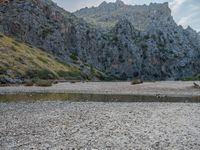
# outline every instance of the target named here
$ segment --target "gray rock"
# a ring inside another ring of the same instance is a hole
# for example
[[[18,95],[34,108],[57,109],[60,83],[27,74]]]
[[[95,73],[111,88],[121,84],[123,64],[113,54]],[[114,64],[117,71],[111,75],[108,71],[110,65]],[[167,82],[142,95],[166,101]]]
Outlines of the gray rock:
[[[38,47],[54,55],[68,63],[72,63],[84,69],[85,64],[91,65],[109,75],[115,76],[122,79],[126,79],[139,78],[149,80],[155,80],[178,79],[194,75],[200,71],[200,39],[196,31],[189,27],[185,31],[181,26],[177,26],[171,15],[171,11],[167,3],[161,4],[154,4],[138,6],[125,5],[121,0],[114,3],[103,2],[99,7],[85,8],[72,14],[59,7],[50,0],[31,0],[29,1],[12,1],[8,4],[0,4],[0,32],[14,37],[30,44]],[[76,54],[78,60],[76,61],[69,56]]]
[[[0,77],[0,85],[9,84],[22,84],[23,82],[23,80],[18,78],[12,78],[8,77],[4,76],[6,77]]]
[[[168,24],[172,25],[176,25],[176,24],[171,16],[171,11],[169,7],[167,2],[162,4],[152,3],[149,6],[145,5],[134,5],[136,6],[130,5],[125,5],[122,1],[118,0],[114,3],[112,2],[108,3],[104,2],[97,7],[93,7],[89,9],[88,8],[84,8],[75,12],[75,15],[78,17],[83,18],[88,22],[103,28],[108,27],[108,28],[113,27],[118,20],[126,18],[127,19],[131,22],[136,29],[140,30],[144,30],[149,26],[155,25],[158,24],[158,25],[161,23],[165,25]]]

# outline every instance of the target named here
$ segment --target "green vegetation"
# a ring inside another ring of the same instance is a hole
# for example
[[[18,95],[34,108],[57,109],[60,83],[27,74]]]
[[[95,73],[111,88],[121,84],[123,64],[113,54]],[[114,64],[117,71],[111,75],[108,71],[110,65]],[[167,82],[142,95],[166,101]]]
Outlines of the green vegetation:
[[[190,77],[188,77],[181,80],[188,81],[200,81],[200,74],[197,74],[197,75]]]
[[[117,35],[113,35],[112,40],[112,41],[116,43],[117,41],[118,43],[118,36]]]
[[[74,53],[71,54],[70,57],[72,60],[77,61],[78,61],[78,54],[74,52]]]
[[[13,39],[4,35],[0,34],[0,49],[1,53],[0,58],[0,77],[19,78],[28,79],[43,80],[68,79],[79,80],[83,78],[81,71],[77,68],[73,66],[59,62],[55,57],[37,48],[32,47],[22,42]],[[75,53],[72,57],[76,60]],[[31,85],[31,83],[26,83],[27,85]],[[43,81],[41,85],[43,85]]]
[[[27,86],[39,86],[44,87],[53,86],[51,85],[55,82],[51,80],[25,80],[24,85]]]
[[[47,53],[40,49],[35,48],[20,41],[11,38],[4,35],[0,34],[0,49],[1,53],[0,58],[0,80],[5,78],[20,79],[24,81],[24,86],[48,86],[52,85],[52,81],[59,80],[67,80],[71,81],[90,80],[96,79],[105,80],[113,80],[114,78],[108,76],[102,72],[93,67],[89,65],[84,67],[91,71],[90,75],[83,74],[80,69],[71,65],[62,62],[58,60],[52,55]],[[72,53],[70,57],[75,61],[77,61],[78,57],[77,53]]]
[[[142,42],[141,47],[144,51],[145,50],[148,49],[148,45],[143,43]]]
[[[49,70],[45,69],[40,69],[42,70],[28,70],[26,73],[26,77],[30,79],[35,79],[39,78],[40,79],[45,79],[43,80],[48,79],[54,79],[58,78],[58,76]]]
[[[61,71],[57,72],[60,77],[67,80],[75,80],[76,79],[81,80],[83,77],[85,80],[85,76],[83,74],[79,74],[81,73],[77,71],[71,72],[64,71]]]
[[[104,81],[110,81],[118,79],[117,78],[113,76],[110,76],[99,70],[95,68],[91,65],[87,64],[85,64],[85,67],[89,70],[90,74],[89,75],[85,75],[85,79],[88,80],[96,80],[96,79]]]
[[[31,80],[25,80],[24,83],[25,86],[33,86],[34,84],[35,83]]]
[[[139,79],[134,79],[136,80],[132,80],[131,84],[134,85],[138,84],[142,84],[143,82],[143,81]]]
[[[46,80],[39,80],[35,82],[35,86],[39,86],[44,87],[52,86],[53,82],[54,81]]]

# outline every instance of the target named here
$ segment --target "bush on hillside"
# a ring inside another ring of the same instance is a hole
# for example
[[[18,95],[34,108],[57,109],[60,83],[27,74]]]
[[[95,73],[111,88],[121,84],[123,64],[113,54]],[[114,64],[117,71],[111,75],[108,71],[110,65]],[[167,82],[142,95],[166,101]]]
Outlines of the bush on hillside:
[[[132,80],[131,84],[134,85],[138,84],[142,84],[144,82],[142,80],[138,79],[134,80]]]
[[[55,74],[52,72],[46,69],[42,69],[40,70],[28,70],[26,73],[26,77],[30,79],[41,79],[45,80],[50,79],[56,79],[57,78]]]

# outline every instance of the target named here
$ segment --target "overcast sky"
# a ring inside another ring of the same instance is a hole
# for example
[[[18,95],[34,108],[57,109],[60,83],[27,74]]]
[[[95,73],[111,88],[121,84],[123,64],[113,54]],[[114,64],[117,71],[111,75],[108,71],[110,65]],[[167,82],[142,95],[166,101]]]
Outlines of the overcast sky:
[[[193,28],[198,31],[200,31],[200,0],[122,0],[127,4],[148,4],[152,2],[162,3],[165,2],[169,2],[170,7],[172,10],[172,14],[176,22],[184,27],[186,27],[189,25]],[[52,0],[55,2],[60,6],[67,10],[68,11],[72,12],[77,10],[81,8],[95,6],[99,5],[100,3],[104,1],[104,0]],[[105,1],[110,2],[114,2],[117,0],[105,0]]]

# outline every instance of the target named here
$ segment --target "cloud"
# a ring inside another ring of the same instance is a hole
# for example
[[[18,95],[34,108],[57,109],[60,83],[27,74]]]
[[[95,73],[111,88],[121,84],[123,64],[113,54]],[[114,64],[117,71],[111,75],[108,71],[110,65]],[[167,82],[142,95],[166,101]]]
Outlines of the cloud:
[[[181,7],[184,3],[186,0],[175,0],[171,2],[170,5],[173,12],[175,12],[179,11]]]
[[[190,25],[192,27],[198,31],[200,31],[200,1],[198,0],[175,0],[169,4],[172,10],[172,13],[175,19],[178,24],[183,26],[185,28]]]

